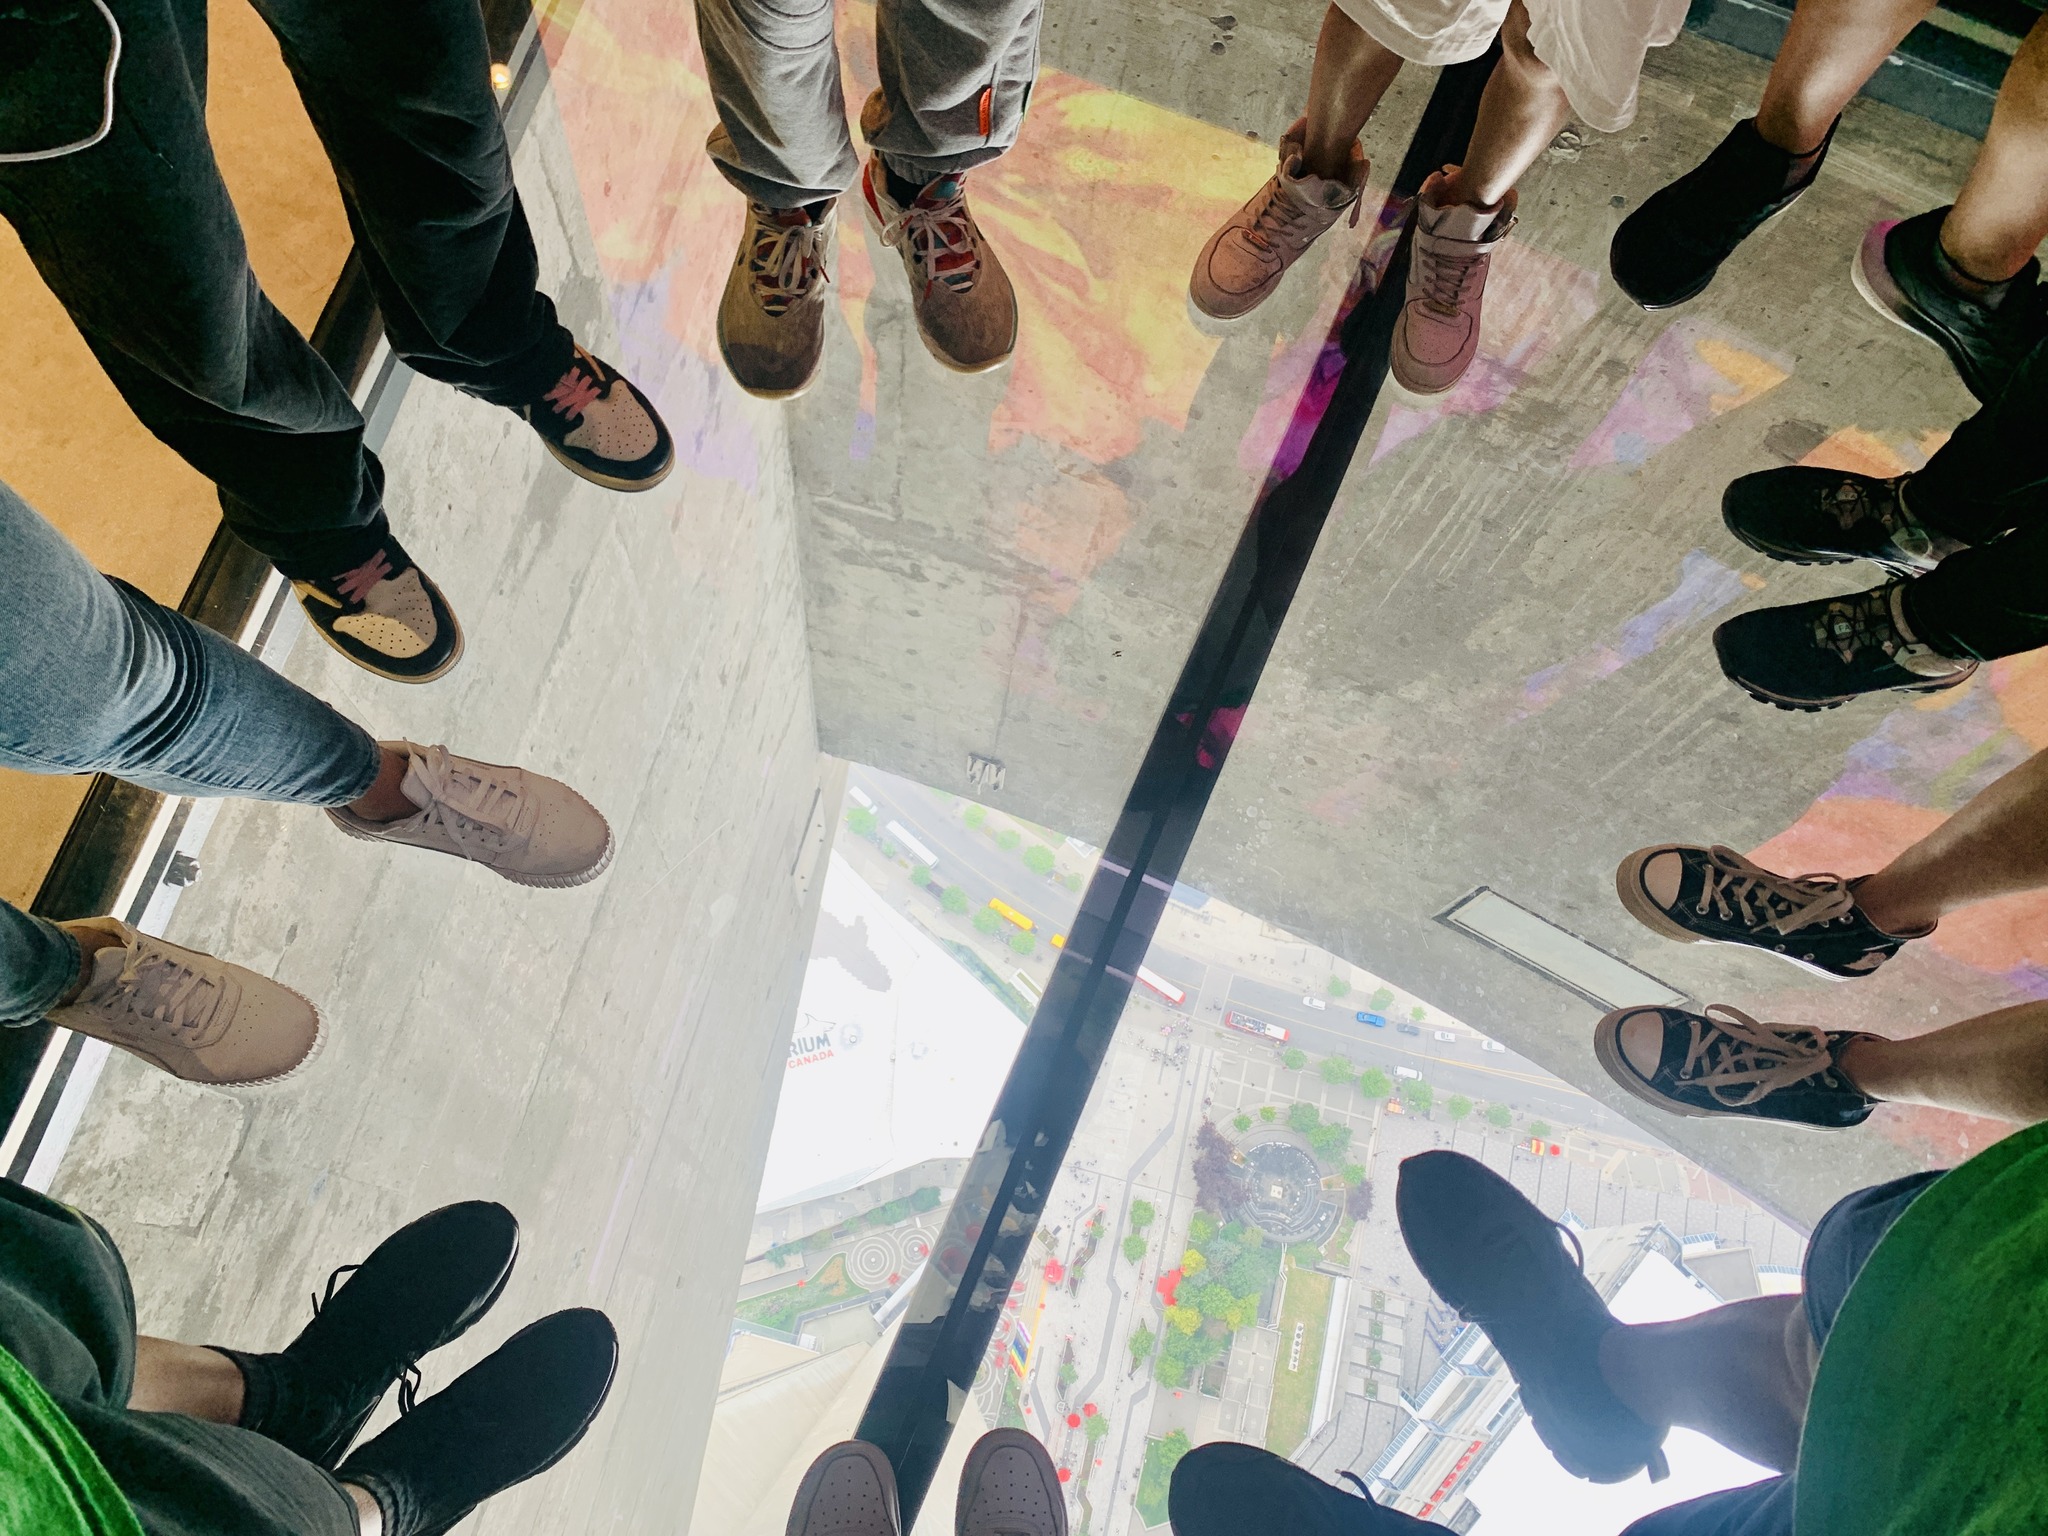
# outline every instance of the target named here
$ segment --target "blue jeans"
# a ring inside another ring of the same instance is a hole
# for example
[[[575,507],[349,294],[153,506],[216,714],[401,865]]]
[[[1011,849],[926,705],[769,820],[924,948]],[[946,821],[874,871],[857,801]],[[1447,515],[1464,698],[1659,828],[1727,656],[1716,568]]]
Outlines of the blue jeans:
[[[329,807],[359,798],[375,782],[381,761],[376,742],[362,728],[222,638],[97,571],[62,535],[4,484],[0,486],[0,767],[46,774],[107,773],[169,794],[247,797]],[[55,926],[0,902],[0,1026],[34,1022],[76,981],[80,958],[74,940]]]

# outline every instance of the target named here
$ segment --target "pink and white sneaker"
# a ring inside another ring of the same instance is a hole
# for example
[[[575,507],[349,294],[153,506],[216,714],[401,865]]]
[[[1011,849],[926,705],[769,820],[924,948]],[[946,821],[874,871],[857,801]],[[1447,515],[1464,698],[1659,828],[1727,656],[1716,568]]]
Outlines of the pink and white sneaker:
[[[1459,204],[1440,205],[1432,199],[1442,188],[1446,172],[1433,173],[1419,190],[1405,302],[1391,342],[1390,370],[1400,387],[1416,395],[1435,395],[1452,389],[1470,365],[1479,341],[1484,287],[1492,253],[1516,223],[1517,194],[1512,188],[1497,206],[1485,208]]]

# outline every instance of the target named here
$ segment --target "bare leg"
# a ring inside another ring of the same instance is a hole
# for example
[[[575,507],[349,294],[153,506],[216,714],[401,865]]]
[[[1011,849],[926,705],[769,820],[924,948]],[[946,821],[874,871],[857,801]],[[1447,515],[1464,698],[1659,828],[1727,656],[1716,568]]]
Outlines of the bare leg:
[[[381,762],[378,778],[364,795],[345,807],[366,819],[380,822],[397,820],[416,814],[419,808],[402,793],[401,786],[409,761],[406,755],[392,749],[380,747]]]
[[[1461,204],[1493,208],[1507,195],[1537,156],[1553,141],[1569,117],[1569,105],[1554,72],[1537,57],[1528,39],[1529,16],[1521,0],[1513,0],[1501,32],[1503,53],[1485,89],[1464,163],[1447,175],[1436,198],[1440,206]]]
[[[181,1413],[211,1422],[231,1425],[238,1424],[243,1404],[244,1378],[233,1360],[213,1350],[147,1336],[138,1336],[134,1379],[127,1406],[134,1411]]]
[[[1674,1322],[1616,1327],[1601,1341],[1600,1366],[1603,1377],[1627,1406],[1653,1426],[1693,1428],[1757,1463],[1785,1472],[1793,1468],[1818,1354],[1800,1296],[1770,1296],[1735,1302]]]
[[[2048,886],[2048,751],[2040,752],[2000,778],[1925,838],[1904,851],[1885,868],[1856,884],[1856,901],[1868,918],[1891,934],[1917,932],[1959,907],[2001,896]]]
[[[355,1506],[358,1525],[358,1536],[382,1536],[383,1527],[380,1507],[373,1496],[365,1489],[353,1483],[343,1482],[339,1484]]]
[[[1819,147],[1833,121],[1911,29],[1933,9],[1933,0],[1799,0],[1772,68],[1755,121],[1764,140],[1793,154],[1806,154]]]
[[[1861,1091],[1881,1099],[1934,1106],[2029,1125],[2048,1120],[2048,1003],[2034,1002],[2000,1010],[1909,1039],[1866,1038],[1849,1044],[1839,1059],[1840,1068]]]
[[[1401,66],[1401,58],[1378,44],[1333,4],[1325,13],[1316,50],[1309,93],[1303,161],[1306,170],[1321,177],[1341,179],[1349,175],[1352,147]]]
[[[2048,235],[2048,16],[2035,22],[2011,63],[1998,96],[1990,129],[1962,190],[1940,231],[1943,248],[1964,273],[1989,284],[2015,277]]]

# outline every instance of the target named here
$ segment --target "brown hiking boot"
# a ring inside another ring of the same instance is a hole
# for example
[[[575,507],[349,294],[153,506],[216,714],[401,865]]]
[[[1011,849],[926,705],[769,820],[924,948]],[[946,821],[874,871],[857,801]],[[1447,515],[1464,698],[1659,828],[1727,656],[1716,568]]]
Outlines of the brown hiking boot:
[[[815,380],[822,358],[826,290],[836,246],[836,203],[830,200],[806,208],[776,209],[748,200],[746,220],[718,312],[717,332],[721,353],[734,380],[749,393],[765,399],[789,399],[803,392]]]
[[[1272,293],[1290,266],[1349,208],[1349,225],[1357,224],[1369,164],[1360,145],[1354,144],[1346,178],[1338,181],[1307,173],[1301,161],[1306,121],[1303,117],[1280,140],[1278,167],[1273,177],[1217,231],[1198,255],[1189,284],[1190,300],[1212,319],[1233,320],[1251,312]]]
[[[882,242],[899,250],[910,285],[919,333],[931,354],[947,368],[964,373],[986,372],[1007,362],[1014,351],[1019,326],[1015,292],[1007,273],[980,231],[966,205],[965,172],[949,173],[928,183],[908,205],[899,203],[890,192],[887,173],[872,154],[862,172],[862,200]]]

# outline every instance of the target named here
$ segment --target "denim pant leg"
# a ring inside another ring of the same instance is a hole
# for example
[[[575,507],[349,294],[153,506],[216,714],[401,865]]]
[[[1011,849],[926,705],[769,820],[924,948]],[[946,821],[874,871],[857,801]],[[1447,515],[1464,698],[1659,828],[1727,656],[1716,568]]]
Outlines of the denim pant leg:
[[[104,772],[164,793],[257,798],[325,806],[357,799],[374,783],[381,759],[375,742],[362,728],[221,637],[97,572],[66,539],[4,484],[0,486],[0,655],[8,659],[0,681],[0,765],[31,772],[73,774]]]
[[[254,0],[275,35],[336,173],[347,213],[392,346],[414,370],[497,404],[519,406],[543,395],[569,367],[575,343],[538,284],[537,252],[513,180],[510,152],[490,82],[490,58],[478,0]]]
[[[14,225],[35,265],[129,405],[150,431],[218,485],[229,526],[289,576],[327,577],[361,563],[386,537],[379,467],[363,445],[363,420],[331,369],[264,295],[249,267],[241,227],[216,165],[205,125],[206,0],[108,0],[123,33],[113,129],[93,148],[45,162],[0,165],[0,215]],[[97,116],[108,32],[97,10],[85,5],[77,17],[48,29],[17,21],[0,27],[61,34],[45,42],[52,55],[4,77],[0,118],[69,124],[81,100]],[[8,145],[56,142],[46,134],[8,138]],[[22,45],[11,32],[0,51]]]
[[[82,956],[75,940],[56,925],[0,900],[0,1027],[14,1027],[35,1023],[79,980]]]

